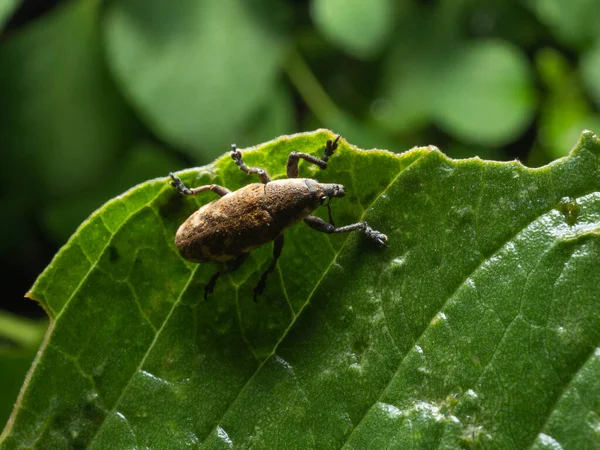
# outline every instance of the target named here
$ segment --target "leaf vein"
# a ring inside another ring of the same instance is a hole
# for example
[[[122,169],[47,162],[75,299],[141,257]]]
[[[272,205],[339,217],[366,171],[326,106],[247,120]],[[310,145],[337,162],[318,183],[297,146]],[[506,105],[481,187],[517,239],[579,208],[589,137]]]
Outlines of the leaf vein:
[[[569,379],[564,385],[561,391],[556,397],[556,399],[552,406],[548,410],[548,414],[544,422],[540,428],[539,433],[535,435],[534,439],[528,447],[532,448],[536,440],[539,435],[545,428],[552,416],[552,414],[559,403],[567,392],[568,388],[576,381],[577,377],[580,373],[585,367],[588,362],[595,356],[597,352],[600,352],[600,342],[595,342],[586,356],[582,361],[578,368],[574,371]]]
[[[239,288],[237,285],[235,288],[235,297],[236,313],[238,327],[242,338],[245,344],[255,360],[260,364],[260,360],[256,354],[254,349],[251,345],[246,336],[242,324],[242,320],[241,309],[239,305]]]
[[[390,378],[388,382],[374,401],[370,408],[368,408],[359,420],[340,447],[341,450],[350,440],[355,431],[364,419],[380,400],[392,384],[394,378],[400,369],[406,358],[410,354],[410,349],[400,361],[397,368]],[[484,257],[467,275],[465,278],[443,302],[432,317],[439,313],[445,307],[449,300],[453,298],[460,289],[470,278],[474,273],[478,271],[487,260],[489,260],[489,257]],[[497,246],[490,256],[496,253],[503,248],[516,236],[531,224],[537,220],[542,216],[552,210],[555,206],[551,206],[537,215],[525,225],[515,230],[510,236]],[[423,336],[430,326],[426,325],[421,331],[413,343],[417,343]]]
[[[192,271],[187,282],[181,291],[177,299],[174,303],[160,328],[155,335],[155,336],[141,360],[135,371],[133,371],[127,383],[124,387],[119,397],[109,412],[104,417],[100,425],[91,437],[86,449],[90,447],[94,439],[100,432],[106,422],[106,418],[116,411],[117,407],[128,389],[136,374],[140,372],[146,360],[162,332],[179,303],[183,295],[187,290],[197,271],[200,265],[197,265]]]

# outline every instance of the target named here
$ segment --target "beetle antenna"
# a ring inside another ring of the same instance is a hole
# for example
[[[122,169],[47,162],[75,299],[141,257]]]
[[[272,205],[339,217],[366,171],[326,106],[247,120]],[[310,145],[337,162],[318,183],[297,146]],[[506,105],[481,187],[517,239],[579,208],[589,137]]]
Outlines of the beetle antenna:
[[[333,219],[330,205],[330,201],[329,201],[326,206],[327,206],[329,218],[329,223],[335,227],[335,225]]]

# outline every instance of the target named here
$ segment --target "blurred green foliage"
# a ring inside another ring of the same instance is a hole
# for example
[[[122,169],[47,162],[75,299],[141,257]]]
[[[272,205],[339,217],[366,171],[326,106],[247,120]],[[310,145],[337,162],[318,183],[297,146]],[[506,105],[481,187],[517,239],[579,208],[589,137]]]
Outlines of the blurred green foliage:
[[[0,205],[5,221],[0,240],[3,265],[35,275],[55,250],[96,207],[134,184],[191,165],[205,164],[225,152],[233,141],[243,148],[285,134],[326,126],[362,147],[402,151],[416,145],[435,144],[454,157],[475,156],[504,160],[517,158],[534,167],[566,154],[584,128],[600,130],[600,9],[594,0],[530,0],[522,2],[459,0],[403,1],[313,0],[308,2],[269,0],[178,0],[64,0],[36,15],[32,6],[44,2],[11,0],[0,3],[0,143],[2,150]]]
[[[0,311],[0,384],[1,388],[0,395],[0,421],[1,427],[5,424],[13,408],[27,372],[41,343],[47,327],[47,320],[33,321]]]
[[[205,164],[225,152],[233,141],[243,148],[288,133],[326,127],[344,135],[348,141],[365,148],[385,148],[400,152],[416,145],[435,144],[452,157],[478,156],[504,160],[517,158],[534,167],[565,155],[584,128],[600,131],[600,9],[596,0],[527,0],[523,2],[460,0],[322,0],[300,1],[260,0],[51,0],[1,0],[0,7],[0,205],[3,221],[0,237],[0,255],[5,284],[2,307],[18,310],[21,296],[60,245],[94,209],[135,184],[187,166]],[[21,354],[7,353],[6,361],[14,356],[14,372],[3,363],[3,374],[18,374],[5,409],[10,406],[37,343]]]

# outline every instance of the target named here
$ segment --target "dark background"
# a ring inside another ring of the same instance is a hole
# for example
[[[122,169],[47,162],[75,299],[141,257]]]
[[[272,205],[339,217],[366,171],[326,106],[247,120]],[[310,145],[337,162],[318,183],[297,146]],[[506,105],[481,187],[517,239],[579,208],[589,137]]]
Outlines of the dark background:
[[[97,207],[137,183],[194,165],[205,164],[227,151],[233,141],[242,149],[282,135],[324,127],[341,134],[351,143],[363,148],[379,147],[400,153],[414,146],[433,144],[454,158],[477,156],[500,160],[516,159],[535,167],[567,154],[583,129],[600,130],[600,11],[595,0],[530,0],[364,1],[334,0],[293,1],[267,0],[114,0],[8,0],[0,8],[0,206],[2,213],[0,252],[3,293],[0,308],[31,317],[43,317],[43,310],[22,296],[79,224]]]

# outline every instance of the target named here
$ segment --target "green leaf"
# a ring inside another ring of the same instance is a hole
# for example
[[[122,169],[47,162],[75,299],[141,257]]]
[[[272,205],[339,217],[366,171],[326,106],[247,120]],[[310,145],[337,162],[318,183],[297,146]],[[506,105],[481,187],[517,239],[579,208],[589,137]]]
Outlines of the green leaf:
[[[3,0],[0,4],[0,30],[2,30],[7,22],[8,22],[15,11],[20,4],[21,4],[22,0]]]
[[[527,0],[525,3],[536,15],[540,21],[550,28],[557,39],[568,45],[578,48],[584,47],[596,38],[600,37],[600,32],[598,26],[598,22],[600,19],[600,11],[596,0],[573,0],[566,2],[562,0]]]
[[[543,102],[539,119],[539,141],[552,159],[565,156],[582,129],[600,129],[600,117],[594,111],[580,84],[580,77],[569,66],[568,62],[562,54],[550,49],[544,49],[536,55],[536,64],[541,77],[546,83],[548,92]]]
[[[192,0],[172,2],[139,0],[125,0],[110,3],[106,14],[105,33],[109,63],[124,90],[147,124],[157,133],[171,143],[191,152],[198,158],[201,147],[205,147],[204,161],[223,152],[222,139],[236,129],[241,129],[263,105],[264,100],[274,88],[286,40],[277,27],[286,10],[281,2],[263,2],[262,8],[242,0],[224,0],[220,1]]]
[[[566,155],[573,140],[580,132],[581,129],[596,129],[600,128],[600,116],[594,113],[589,104],[582,98],[576,94],[566,95],[569,91],[565,91],[557,95],[549,95],[543,106],[540,116],[539,139],[551,157],[558,157]]]
[[[295,124],[293,100],[291,94],[287,88],[280,86],[269,97],[266,105],[251,119],[240,133],[235,136],[231,136],[229,144],[234,141],[243,147],[253,145],[257,142],[263,142],[274,138],[283,134],[288,130],[293,129]],[[226,148],[229,146],[224,145],[220,148]]]
[[[400,21],[394,36],[394,44],[388,53],[383,67],[380,97],[374,108],[374,116],[381,125],[393,132],[414,133],[415,129],[425,126],[432,121],[437,104],[435,89],[440,83],[441,67],[447,67],[453,64],[452,60],[457,48],[461,46],[455,34],[453,27],[448,25],[456,15],[455,7],[458,3],[444,3],[432,15],[430,9],[407,6],[400,16]]]
[[[120,151],[130,146],[132,137],[137,131],[137,123],[110,79],[103,61],[99,17],[101,4],[99,0],[76,0],[54,8],[52,12],[8,37],[0,47],[0,140],[3,150],[3,162],[0,166],[0,175],[13,191],[62,195],[90,185],[102,179]],[[29,188],[34,182],[36,190]]]
[[[349,54],[362,59],[367,59],[374,56],[386,42],[393,30],[394,18],[394,2],[390,0],[372,0],[368,2],[357,0],[313,0],[311,7],[313,19],[317,28],[331,41]]]
[[[369,146],[381,148],[391,147],[393,145],[397,145],[398,141],[391,139],[389,135],[371,124],[361,122],[344,110],[338,107],[330,98],[300,54],[296,52],[291,52],[286,65],[286,73],[302,98],[314,115],[305,119],[302,128],[316,128],[320,124],[324,124],[342,134],[356,145],[361,146]]]
[[[391,51],[384,67],[380,100],[376,103],[375,117],[379,123],[389,130],[399,132],[414,132],[415,128],[435,123],[463,143],[498,147],[516,139],[531,122],[536,104],[536,94],[533,83],[533,75],[525,54],[520,49],[505,41],[488,39],[465,41],[454,35],[455,26],[440,27],[438,22],[450,14],[459,14],[457,3],[447,2],[434,18],[426,13],[409,14],[403,20],[397,45]],[[413,45],[416,38],[419,45]]]
[[[502,163],[473,159],[452,161],[434,148],[418,148],[399,155],[383,151],[362,152],[343,142],[324,172],[302,162],[301,174],[346,185],[347,196],[331,203],[337,225],[363,220],[389,235],[390,249],[377,249],[359,234],[326,236],[299,224],[286,231],[286,243],[279,263],[258,303],[252,303],[252,289],[270,261],[271,245],[260,249],[236,272],[220,280],[212,297],[203,301],[203,289],[215,267],[187,263],[178,256],[172,240],[178,225],[201,204],[215,198],[208,192],[194,198],[181,198],[162,177],[138,186],[105,205],[84,223],[36,282],[29,295],[40,301],[51,317],[50,331],[10,422],[0,440],[0,449],[85,447],[94,448],[249,448],[385,448],[544,447],[553,442],[572,448],[593,448],[599,446],[600,290],[596,277],[600,263],[600,139],[587,131],[570,155],[540,169],[528,169],[516,162]],[[284,178],[287,155],[291,150],[320,154],[331,132],[321,131],[277,139],[245,153],[246,164],[264,167],[276,178]],[[181,173],[185,182],[195,186],[214,182],[235,189],[250,181],[226,155],[212,165]]]
[[[590,94],[598,106],[600,103],[600,37],[594,47],[583,55],[582,61],[581,72]]]
[[[16,402],[20,387],[39,347],[47,327],[47,321],[32,321],[21,318],[0,310],[0,368],[0,386],[2,386],[2,396],[0,396],[0,424],[5,424]]]
[[[466,45],[452,57],[452,62],[441,71],[435,90],[435,105],[432,110],[440,125],[450,133],[467,142],[491,145],[502,145],[514,139],[522,133],[532,119],[535,102],[531,71],[525,56],[519,49],[503,41],[480,41]]]

